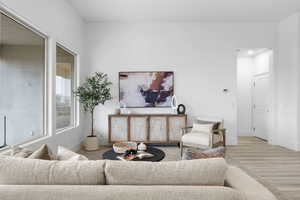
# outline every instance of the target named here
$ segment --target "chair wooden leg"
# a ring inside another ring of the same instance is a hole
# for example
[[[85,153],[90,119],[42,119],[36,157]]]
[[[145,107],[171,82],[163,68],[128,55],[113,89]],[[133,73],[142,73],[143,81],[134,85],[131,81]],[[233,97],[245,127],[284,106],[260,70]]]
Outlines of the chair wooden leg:
[[[180,142],[180,154],[182,160],[183,152],[183,144],[184,143]]]

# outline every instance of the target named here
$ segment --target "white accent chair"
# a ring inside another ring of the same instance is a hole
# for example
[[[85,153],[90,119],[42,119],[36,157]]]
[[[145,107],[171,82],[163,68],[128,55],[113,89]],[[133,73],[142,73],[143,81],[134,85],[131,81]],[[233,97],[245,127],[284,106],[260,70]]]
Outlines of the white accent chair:
[[[199,117],[193,125],[192,127],[186,127],[182,129],[182,138],[180,144],[180,146],[181,158],[183,154],[183,148],[185,147],[189,147],[203,149],[210,149],[215,148],[220,146],[224,146],[224,148],[226,144],[225,135],[226,131],[224,128],[224,121],[223,119],[207,117]]]

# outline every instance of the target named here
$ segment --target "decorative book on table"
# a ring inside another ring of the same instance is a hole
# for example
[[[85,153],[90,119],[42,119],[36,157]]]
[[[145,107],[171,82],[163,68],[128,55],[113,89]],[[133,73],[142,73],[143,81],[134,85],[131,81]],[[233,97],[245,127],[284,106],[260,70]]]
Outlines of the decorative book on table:
[[[117,157],[120,160],[125,161],[129,161],[133,160],[137,158],[138,159],[149,158],[155,156],[152,154],[147,152],[141,151],[142,152],[137,152],[137,154],[126,154],[126,153],[121,155]]]

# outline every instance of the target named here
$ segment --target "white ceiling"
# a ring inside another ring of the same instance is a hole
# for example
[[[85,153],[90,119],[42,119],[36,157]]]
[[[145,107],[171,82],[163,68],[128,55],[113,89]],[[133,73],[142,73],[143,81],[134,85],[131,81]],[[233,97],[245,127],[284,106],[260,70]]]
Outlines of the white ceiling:
[[[225,21],[277,21],[291,14],[300,10],[300,0],[67,0],[79,13],[86,21],[147,21]]]

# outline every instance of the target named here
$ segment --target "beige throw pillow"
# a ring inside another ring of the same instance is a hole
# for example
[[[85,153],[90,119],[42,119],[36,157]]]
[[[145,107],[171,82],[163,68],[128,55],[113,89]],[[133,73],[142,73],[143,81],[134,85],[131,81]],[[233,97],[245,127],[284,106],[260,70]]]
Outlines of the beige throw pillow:
[[[10,154],[10,156],[24,158],[30,157],[29,156],[34,152],[30,150],[29,149],[20,147],[19,146],[15,146],[13,147],[12,148]]]
[[[35,159],[50,160],[51,160],[50,151],[46,144],[43,145],[35,151],[29,156],[28,157],[28,158]]]
[[[82,161],[87,160],[89,159],[82,155],[77,155],[75,156],[74,156],[67,160],[68,161]]]
[[[60,146],[58,147],[57,158],[59,160],[68,160],[72,161],[81,160],[88,160],[88,158],[80,154],[74,152],[64,147]]]
[[[212,131],[215,124],[211,123],[212,124],[204,124],[194,123],[193,125],[192,132],[206,132],[204,133],[210,132]]]

